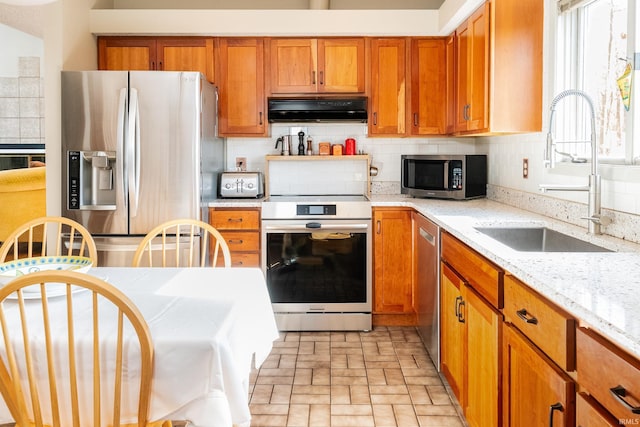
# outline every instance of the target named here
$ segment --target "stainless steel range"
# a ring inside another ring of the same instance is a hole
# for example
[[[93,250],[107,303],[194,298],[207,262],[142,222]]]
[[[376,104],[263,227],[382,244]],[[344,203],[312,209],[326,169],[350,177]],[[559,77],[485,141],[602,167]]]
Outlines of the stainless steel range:
[[[262,241],[263,267],[279,330],[370,330],[372,326],[372,268],[371,203],[364,195],[337,195],[333,196],[272,196],[262,203]]]

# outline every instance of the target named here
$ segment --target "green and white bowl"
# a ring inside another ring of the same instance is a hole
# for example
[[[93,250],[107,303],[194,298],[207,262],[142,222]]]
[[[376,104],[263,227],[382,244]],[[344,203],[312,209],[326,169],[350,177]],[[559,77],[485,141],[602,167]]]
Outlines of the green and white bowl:
[[[92,266],[92,261],[89,257],[75,256],[46,256],[42,257],[25,258],[11,261],[0,264],[0,285],[3,285],[18,277],[34,272],[52,270],[71,270],[86,273]]]

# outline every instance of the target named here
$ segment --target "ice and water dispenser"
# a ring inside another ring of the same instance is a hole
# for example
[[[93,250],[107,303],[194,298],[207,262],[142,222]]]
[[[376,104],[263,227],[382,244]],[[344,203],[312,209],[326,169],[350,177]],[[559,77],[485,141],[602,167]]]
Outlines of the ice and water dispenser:
[[[116,210],[116,186],[114,173],[116,165],[116,151],[68,151],[68,189],[69,195],[68,199],[69,209],[88,210]]]

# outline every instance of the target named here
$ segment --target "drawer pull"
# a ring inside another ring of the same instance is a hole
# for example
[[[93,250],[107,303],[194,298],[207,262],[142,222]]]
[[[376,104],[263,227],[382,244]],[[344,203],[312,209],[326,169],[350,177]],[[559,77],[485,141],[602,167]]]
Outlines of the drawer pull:
[[[536,317],[530,316],[526,309],[521,309],[516,312],[518,316],[519,317],[527,323],[530,324],[536,325],[538,324],[538,320]]]
[[[628,409],[635,414],[640,414],[640,406],[634,406],[627,402],[624,398],[627,395],[626,390],[623,386],[619,385],[615,387],[610,389],[611,394],[624,406]]]
[[[228,222],[236,222],[240,223],[243,222],[243,218],[228,218]]]
[[[553,417],[555,410],[563,412],[563,405],[559,402],[556,403],[551,405],[550,404],[549,419],[549,427],[553,427]]]
[[[242,244],[243,242],[243,240],[241,239],[238,240],[230,239],[228,241],[229,244]]]

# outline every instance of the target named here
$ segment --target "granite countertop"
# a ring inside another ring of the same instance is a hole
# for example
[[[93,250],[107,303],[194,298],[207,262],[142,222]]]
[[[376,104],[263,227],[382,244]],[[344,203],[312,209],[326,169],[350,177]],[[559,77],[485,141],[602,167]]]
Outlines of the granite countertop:
[[[375,195],[371,197],[372,206],[405,206],[413,208],[490,260],[572,314],[583,325],[587,325],[640,359],[640,316],[636,314],[640,309],[640,245],[606,235],[594,236],[587,234],[586,227],[579,227],[550,218],[486,199],[459,201],[408,198],[400,195]],[[615,251],[616,252],[560,253],[518,252],[475,230],[479,226],[544,226]],[[209,206],[240,207],[260,207],[260,199],[228,199],[214,202]]]
[[[640,304],[640,245],[604,235],[598,236],[589,235],[585,228],[575,226],[540,215],[485,199],[465,201],[448,201],[406,198],[399,196],[374,196],[371,203],[375,206],[407,206],[415,209],[487,258],[575,316],[582,325],[588,325],[640,359],[640,316],[637,315]],[[552,253],[518,252],[474,229],[479,226],[544,226],[599,245],[617,252],[579,253]]]

